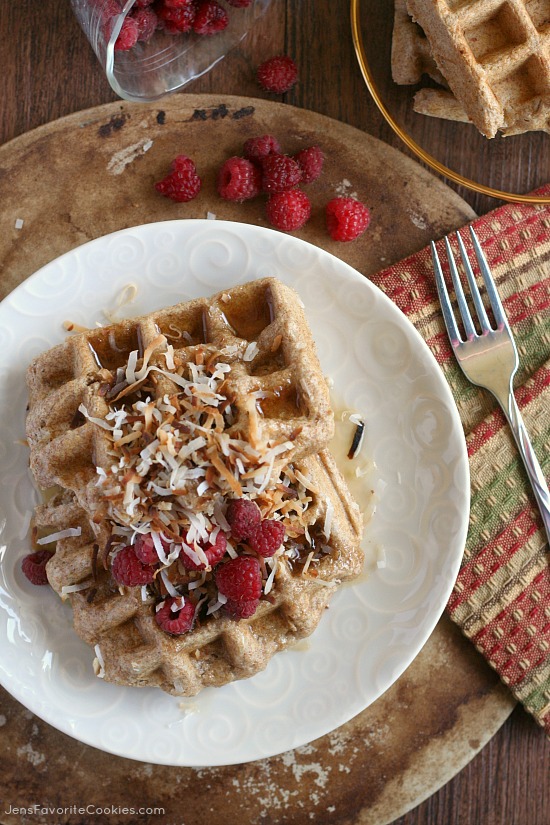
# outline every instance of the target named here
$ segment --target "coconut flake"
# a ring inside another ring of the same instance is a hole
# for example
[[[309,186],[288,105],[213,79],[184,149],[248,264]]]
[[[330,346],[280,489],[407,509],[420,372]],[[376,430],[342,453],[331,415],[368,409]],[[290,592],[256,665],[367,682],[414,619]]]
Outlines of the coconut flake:
[[[211,615],[213,613],[218,611],[222,606],[226,604],[227,600],[226,596],[220,592],[218,592],[217,599],[213,602],[209,604],[207,611],[207,615]]]
[[[328,542],[330,537],[332,521],[334,513],[334,507],[331,500],[328,496],[325,500],[326,506],[325,520],[324,521],[323,532]]]
[[[165,569],[160,569],[160,575],[164,584],[169,595],[173,597],[180,597],[181,595],[174,586],[170,580],[167,574]]]
[[[169,562],[162,543],[161,538],[159,533],[155,531],[151,531],[151,535],[154,547],[160,562],[164,565],[168,565]]]
[[[71,537],[75,537],[80,536],[82,531],[80,526],[75,528],[69,528],[50,534],[39,539],[35,542],[39,545],[44,545],[55,542],[62,539]]]
[[[377,559],[376,564],[378,569],[382,569],[387,567],[387,562],[385,548],[380,545],[377,551]]]
[[[205,569],[201,574],[200,578],[189,582],[188,587],[189,590],[193,590],[199,588],[203,586],[206,580],[207,571]]]
[[[255,341],[249,343],[244,353],[243,358],[244,362],[249,362],[253,360],[259,352],[259,347]]]
[[[92,423],[93,423],[102,428],[110,431],[113,429],[109,423],[103,419],[89,415],[87,410],[84,404],[80,404],[78,408],[79,412]]]
[[[82,582],[77,584],[69,585],[64,585],[61,589],[61,596],[66,595],[72,593],[79,592],[88,589],[90,586],[90,582],[88,581],[86,582]]]
[[[96,657],[93,662],[93,666],[95,674],[98,678],[105,678],[105,664],[100,647],[96,643],[94,650]]]
[[[276,572],[278,568],[278,557],[274,557],[267,562],[272,564],[271,571],[266,581],[264,588],[264,594],[267,595],[272,589]]]

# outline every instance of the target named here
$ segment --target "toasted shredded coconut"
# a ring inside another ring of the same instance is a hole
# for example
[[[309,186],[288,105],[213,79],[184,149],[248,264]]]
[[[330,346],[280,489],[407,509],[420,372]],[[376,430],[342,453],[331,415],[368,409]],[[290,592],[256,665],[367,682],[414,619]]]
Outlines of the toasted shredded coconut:
[[[227,600],[217,592],[211,566],[203,548],[214,545],[221,530],[229,539],[232,531],[225,514],[228,499],[244,497],[259,503],[263,518],[273,518],[284,522],[288,539],[271,559],[260,559],[264,596],[276,588],[276,576],[282,556],[290,565],[307,557],[301,575],[326,587],[334,584],[317,578],[319,561],[331,546],[321,543],[330,539],[333,516],[333,503],[327,499],[323,526],[312,523],[308,512],[318,492],[313,482],[288,462],[295,448],[293,441],[267,442],[252,394],[248,399],[250,416],[250,441],[232,427],[238,412],[227,388],[234,356],[251,361],[259,351],[257,343],[234,345],[214,354],[209,347],[195,347],[193,360],[179,362],[165,336],[159,333],[142,353],[140,347],[129,354],[126,364],[113,372],[112,385],[105,396],[110,408],[104,420],[91,416],[82,404],[81,411],[91,423],[105,430],[106,455],[95,482],[103,498],[111,528],[110,560],[123,546],[135,543],[137,535],[150,536],[160,564],[152,583],[141,588],[141,602],[161,600],[154,609],[161,609],[165,595],[180,600],[191,593],[196,615],[215,615]],[[200,570],[196,573],[186,570],[180,552],[184,552]],[[235,558],[244,551],[227,540],[227,558]],[[170,339],[187,341],[186,333],[178,330]],[[166,369],[159,365],[164,357]]]

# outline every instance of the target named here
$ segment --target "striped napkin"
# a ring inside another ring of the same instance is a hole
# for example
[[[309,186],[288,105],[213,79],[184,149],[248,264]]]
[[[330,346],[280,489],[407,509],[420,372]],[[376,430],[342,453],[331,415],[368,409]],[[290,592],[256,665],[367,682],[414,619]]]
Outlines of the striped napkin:
[[[506,420],[491,394],[469,383],[455,361],[443,323],[434,280],[430,249],[426,248],[371,278],[406,314],[430,346],[451,387],[464,428],[471,470],[471,512],[467,541],[461,568],[446,609],[450,616],[483,655],[512,692],[550,736],[550,550],[531,488]],[[519,349],[520,367],[515,379],[516,398],[545,476],[550,478],[550,206],[508,204],[472,222],[491,268]],[[550,195],[550,184],[540,192]]]

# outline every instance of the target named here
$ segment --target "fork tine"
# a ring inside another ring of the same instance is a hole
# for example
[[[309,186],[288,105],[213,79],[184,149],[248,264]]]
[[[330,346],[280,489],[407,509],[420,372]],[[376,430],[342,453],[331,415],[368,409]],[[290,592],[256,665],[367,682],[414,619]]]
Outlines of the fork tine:
[[[490,324],[475,278],[462,238],[458,230],[456,234],[465,271],[474,305],[481,325],[482,330],[490,330]]]
[[[467,338],[470,339],[476,337],[476,332],[465,297],[462,285],[451,246],[447,236],[445,241],[451,274],[459,309],[464,326]]]
[[[455,346],[460,342],[460,335],[451,306],[449,296],[435,243],[432,240],[431,245],[432,257],[435,275],[436,284],[444,320],[452,345]]]
[[[509,328],[506,314],[484,254],[476,234],[472,227],[470,227],[470,233],[478,263],[484,280],[488,295],[497,325]]]

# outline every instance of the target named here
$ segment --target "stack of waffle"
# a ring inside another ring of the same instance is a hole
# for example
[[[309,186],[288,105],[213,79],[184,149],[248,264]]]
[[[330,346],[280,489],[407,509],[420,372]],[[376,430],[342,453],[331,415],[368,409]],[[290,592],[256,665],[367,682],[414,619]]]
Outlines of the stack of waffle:
[[[327,388],[298,295],[275,279],[264,279],[111,326],[82,332],[38,357],[28,369],[29,408],[27,427],[32,472],[40,488],[52,491],[35,512],[35,534],[51,538],[53,554],[47,565],[48,581],[62,598],[71,598],[76,633],[95,648],[97,674],[120,685],[156,686],[176,695],[194,695],[206,685],[219,686],[262,670],[275,652],[312,633],[338,584],[360,573],[362,518],[327,448],[334,427]],[[190,574],[178,558],[178,538],[189,546],[221,528],[228,537],[229,556],[254,553],[249,546],[232,540],[225,514],[229,500],[243,498],[256,502],[263,518],[283,521],[286,537],[274,556],[261,560],[262,594],[255,613],[237,620],[226,611],[209,566]],[[119,549],[135,542],[137,533],[154,536],[159,556],[154,583],[141,587],[122,586],[113,579],[111,564]],[[196,607],[193,628],[179,636],[168,633],[155,621],[155,611],[168,594],[189,599]]]
[[[506,136],[532,131],[550,131],[550,0],[395,0],[395,11],[392,50],[392,76],[398,84],[415,84],[421,81],[422,75],[428,75],[439,84],[436,88],[423,88],[415,96],[414,109],[420,113],[457,121],[471,121],[487,138],[492,138],[499,132]]]

